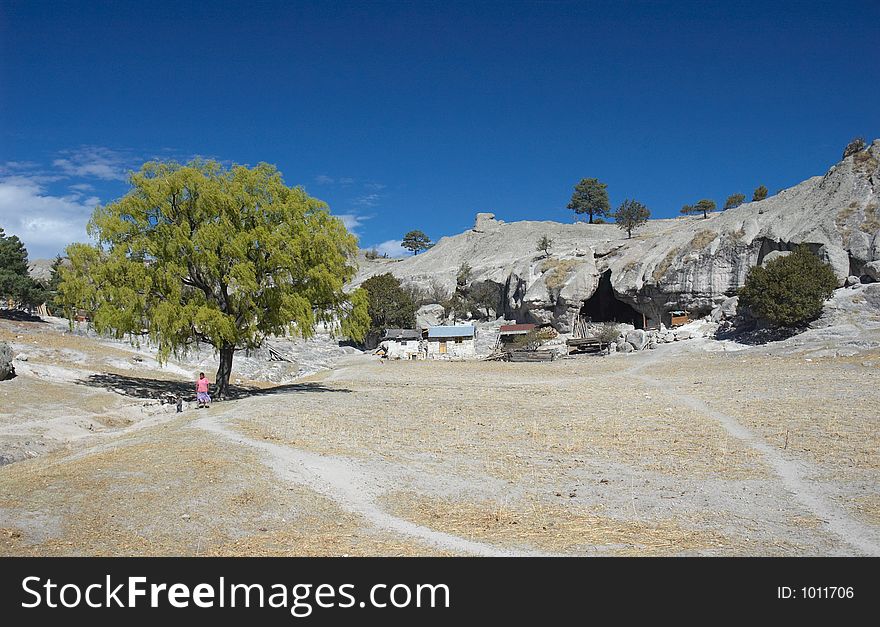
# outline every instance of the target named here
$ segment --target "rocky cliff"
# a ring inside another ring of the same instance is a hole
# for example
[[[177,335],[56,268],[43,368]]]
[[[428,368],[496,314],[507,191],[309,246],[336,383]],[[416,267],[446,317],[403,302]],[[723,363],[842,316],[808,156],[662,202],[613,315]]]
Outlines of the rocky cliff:
[[[489,214],[478,214],[473,230],[443,239],[425,253],[403,259],[362,260],[354,285],[377,273],[390,272],[404,281],[427,287],[436,282],[452,291],[459,266],[465,261],[473,268],[472,281],[492,281],[500,286],[502,297],[498,314],[514,320],[550,322],[561,331],[569,331],[577,315],[587,315],[594,320],[613,319],[641,324],[642,320],[664,320],[670,310],[684,309],[704,314],[738,290],[751,267],[804,243],[832,265],[842,286],[852,275],[867,281],[876,280],[880,249],[880,139],[866,149],[837,163],[823,176],[816,176],[760,202],[746,203],[734,209],[698,217],[652,220],[630,240],[615,226],[528,221],[506,223]],[[549,256],[536,252],[536,242],[545,234],[554,241]]]

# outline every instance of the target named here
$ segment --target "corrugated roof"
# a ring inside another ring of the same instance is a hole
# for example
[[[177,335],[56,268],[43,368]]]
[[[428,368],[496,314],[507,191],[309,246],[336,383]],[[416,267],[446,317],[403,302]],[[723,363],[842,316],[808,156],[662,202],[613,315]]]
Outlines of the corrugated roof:
[[[420,339],[421,335],[420,331],[413,329],[386,329],[382,339],[385,340],[405,340]]]
[[[461,325],[457,326],[440,326],[430,327],[428,333],[428,338],[468,337],[473,337],[475,334],[475,327],[471,325]]]
[[[529,323],[519,324],[503,325],[500,327],[500,331],[502,334],[513,333],[525,333],[535,329],[537,325]]]

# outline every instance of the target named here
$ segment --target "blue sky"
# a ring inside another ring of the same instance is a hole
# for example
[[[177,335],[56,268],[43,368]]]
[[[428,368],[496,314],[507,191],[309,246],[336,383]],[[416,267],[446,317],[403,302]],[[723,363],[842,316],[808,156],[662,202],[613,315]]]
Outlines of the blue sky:
[[[231,163],[276,163],[289,184],[300,184],[347,220],[366,248],[375,244],[392,253],[405,230],[420,228],[436,239],[471,227],[476,211],[494,211],[500,219],[573,219],[566,206],[575,181],[596,176],[607,183],[613,206],[633,197],[648,205],[655,217],[675,216],[682,205],[707,196],[721,204],[728,195],[764,184],[773,192],[827,170],[852,136],[880,137],[879,2],[700,2],[696,3],[440,2],[15,2],[0,0],[0,226],[22,237],[34,258],[54,255],[69,241],[86,239],[84,227],[94,203],[105,203],[126,193],[125,172],[149,158],[214,157]]]

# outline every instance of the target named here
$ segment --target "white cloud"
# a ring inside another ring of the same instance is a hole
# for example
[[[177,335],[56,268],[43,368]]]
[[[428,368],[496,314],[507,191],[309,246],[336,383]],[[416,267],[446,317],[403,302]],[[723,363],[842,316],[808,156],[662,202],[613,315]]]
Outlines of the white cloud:
[[[68,188],[76,192],[84,192],[93,191],[95,187],[90,184],[86,183],[79,183],[68,186],[70,187]]]
[[[17,235],[25,244],[31,260],[39,258],[50,258],[63,251],[66,245],[74,241],[87,241],[86,224],[99,199],[95,196],[84,199],[78,194],[66,196],[55,196],[47,194],[38,177],[13,176],[0,179],[0,224],[8,234]]]
[[[402,257],[411,254],[401,246],[403,240],[389,240],[367,248],[367,250],[371,250],[375,249],[380,255],[387,255],[392,258]]]
[[[373,182],[364,184],[364,188],[371,190],[377,191],[381,191],[381,190],[386,188],[387,186],[385,184],[377,183],[371,183]]]
[[[315,176],[316,183],[320,185],[331,185],[336,184],[344,186],[348,186],[355,183],[356,179],[349,177],[340,177],[336,178],[323,174]]]
[[[374,207],[379,204],[381,197],[379,194],[373,193],[361,196],[355,199],[353,204],[356,206],[369,207]]]
[[[129,167],[128,160],[122,154],[107,148],[92,146],[87,146],[76,150],[63,152],[64,158],[60,158],[53,161],[53,165],[69,176],[90,177],[105,180],[127,180]]]
[[[367,217],[353,213],[348,213],[335,215],[335,216],[343,221],[343,223],[348,231],[356,235],[358,234],[357,231],[362,225],[364,221],[368,219]]]

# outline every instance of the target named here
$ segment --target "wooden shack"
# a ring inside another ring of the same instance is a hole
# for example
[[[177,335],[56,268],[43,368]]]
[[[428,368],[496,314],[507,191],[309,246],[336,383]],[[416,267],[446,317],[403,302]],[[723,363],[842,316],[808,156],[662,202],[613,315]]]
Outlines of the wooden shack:
[[[674,327],[681,326],[687,324],[691,321],[689,317],[689,312],[685,310],[680,310],[676,311],[670,311],[670,327]]]

